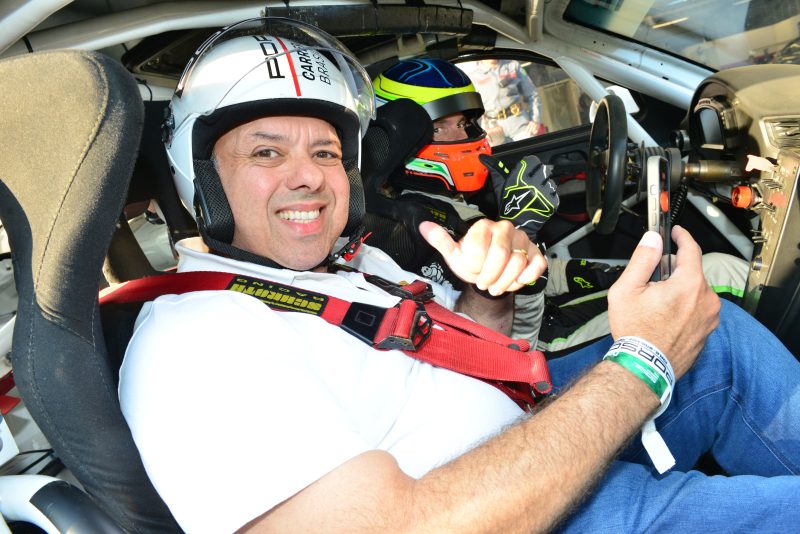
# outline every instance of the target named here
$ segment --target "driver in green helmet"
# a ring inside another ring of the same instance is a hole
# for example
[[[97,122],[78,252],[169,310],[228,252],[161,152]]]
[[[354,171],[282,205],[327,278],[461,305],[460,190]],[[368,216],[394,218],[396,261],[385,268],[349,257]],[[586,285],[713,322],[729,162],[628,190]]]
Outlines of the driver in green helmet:
[[[423,107],[432,121],[432,142],[406,158],[404,164],[390,174],[381,191],[385,197],[396,200],[390,211],[396,213],[414,204],[424,206],[435,220],[455,236],[462,236],[472,223],[483,218],[506,218],[525,231],[533,242],[539,242],[538,231],[557,210],[559,201],[555,184],[546,178],[546,168],[533,155],[525,158],[525,171],[519,165],[512,171],[492,156],[487,136],[480,125],[485,115],[481,96],[466,73],[448,61],[430,58],[399,61],[372,80],[378,105],[405,98],[415,101]],[[478,306],[494,308],[498,321],[490,326],[510,325],[512,329],[503,331],[515,338],[524,338],[542,351],[557,353],[609,334],[607,290],[618,278],[624,266],[581,259],[548,258],[549,274],[536,285],[500,299],[472,299]],[[400,221],[408,226],[407,241],[397,239],[398,233],[382,239],[386,234],[376,231],[370,242],[389,252],[405,268],[440,283],[449,284],[462,291],[474,291],[452,273],[439,254],[416,233],[415,224]],[[703,255],[703,269],[710,286],[735,302],[744,285],[747,269],[746,262],[726,254],[711,253]],[[513,211],[520,190],[516,181],[521,172],[531,176],[539,195],[527,210]],[[385,214],[387,203],[371,203],[368,195],[367,210]],[[378,107],[379,116],[386,107]],[[488,177],[492,187],[485,185]]]
[[[512,171],[492,157],[488,139],[479,122],[484,112],[481,96],[475,89],[469,77],[459,67],[440,59],[415,59],[397,62],[373,80],[378,105],[404,98],[415,101],[424,108],[431,120],[433,129],[431,143],[408,157],[404,165],[391,174],[383,189],[386,196],[407,202],[412,200],[427,207],[434,214],[438,223],[444,225],[455,236],[463,235],[472,223],[486,217],[507,219],[524,230],[532,241],[537,242],[539,229],[557,210],[559,201],[555,184],[545,176],[545,168],[535,156],[529,156]],[[608,288],[616,279],[620,269],[581,260],[567,261],[551,260],[550,271],[554,281],[524,289],[499,301],[475,301],[484,306],[494,306],[499,314],[505,314],[504,323],[512,326],[510,335],[536,343],[545,308],[544,295],[570,292],[583,294]],[[420,261],[420,254],[394,254],[403,267],[440,283],[448,283],[461,290],[470,291],[449,269],[439,254],[419,237],[414,242],[414,247],[428,251]],[[376,243],[383,249],[403,248],[395,241]],[[367,210],[385,211],[385,205],[371,206],[368,198]],[[607,334],[606,327],[596,337]],[[492,187],[485,187],[488,176]],[[552,310],[548,320],[554,322]],[[565,331],[559,327],[558,335]]]

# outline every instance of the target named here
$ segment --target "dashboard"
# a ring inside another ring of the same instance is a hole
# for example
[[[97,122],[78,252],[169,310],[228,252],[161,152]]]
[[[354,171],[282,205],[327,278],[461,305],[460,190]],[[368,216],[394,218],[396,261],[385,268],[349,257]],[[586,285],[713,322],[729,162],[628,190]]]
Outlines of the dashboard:
[[[704,80],[694,94],[688,117],[689,160],[686,175],[697,182],[725,182],[732,187],[731,196],[734,206],[751,212],[753,249],[743,306],[781,339],[793,353],[800,354],[800,337],[792,330],[800,324],[800,201],[798,187],[800,170],[800,65],[759,65],[736,68],[720,72]]]

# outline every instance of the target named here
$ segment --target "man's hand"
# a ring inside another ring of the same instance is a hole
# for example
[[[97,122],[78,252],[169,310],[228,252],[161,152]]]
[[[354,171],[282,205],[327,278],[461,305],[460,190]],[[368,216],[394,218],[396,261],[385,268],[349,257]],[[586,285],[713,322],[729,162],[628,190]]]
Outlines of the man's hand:
[[[690,368],[703,346],[707,337],[719,322],[720,300],[706,283],[702,269],[700,248],[687,231],[679,226],[674,226],[672,236],[678,246],[675,266],[669,280],[649,283],[650,276],[661,258],[663,245],[660,236],[654,232],[647,232],[634,252],[628,265],[618,280],[608,292],[609,320],[612,336],[616,339],[623,336],[637,336],[650,342],[660,349],[670,360],[677,378],[681,376]]]
[[[526,132],[529,137],[533,137],[538,135],[543,132],[541,132],[542,128],[541,124],[535,121],[531,120],[527,125]]]
[[[545,176],[543,165],[537,156],[526,156],[511,170],[498,159],[487,155],[482,155],[478,158],[489,170],[492,183],[498,203],[500,218],[508,220],[517,228],[524,230],[532,242],[536,242],[538,232],[543,225],[557,210],[559,202],[555,183]]]
[[[489,137],[491,145],[499,145],[505,143],[505,132],[502,126],[496,124],[486,129],[487,135]]]
[[[441,254],[454,274],[468,283],[474,283],[480,290],[486,290],[493,295],[499,295],[505,292],[515,291],[537,279],[546,269],[546,260],[536,245],[531,242],[524,231],[516,229],[509,221],[492,221],[488,219],[481,219],[473,225],[460,241],[456,242],[444,228],[432,222],[424,222],[419,225],[420,232],[426,241]]]

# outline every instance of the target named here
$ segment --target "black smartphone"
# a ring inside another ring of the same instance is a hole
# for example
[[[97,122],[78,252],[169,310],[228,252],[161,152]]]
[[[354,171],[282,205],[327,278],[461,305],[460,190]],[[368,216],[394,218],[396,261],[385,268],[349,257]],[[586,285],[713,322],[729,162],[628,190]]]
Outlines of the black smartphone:
[[[670,170],[668,160],[661,156],[650,156],[647,161],[647,216],[648,230],[656,231],[661,235],[664,248],[662,260],[653,273],[651,280],[656,281],[667,279],[671,273],[671,252],[670,195]]]

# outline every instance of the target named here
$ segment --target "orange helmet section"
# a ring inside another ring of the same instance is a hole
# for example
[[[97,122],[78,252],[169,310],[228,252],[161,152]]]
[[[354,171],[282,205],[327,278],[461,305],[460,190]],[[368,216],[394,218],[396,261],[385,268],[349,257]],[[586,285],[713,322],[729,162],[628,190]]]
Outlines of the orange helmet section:
[[[488,169],[478,160],[481,154],[492,155],[491,148],[485,134],[473,139],[450,142],[435,142],[426,146],[411,160],[405,166],[407,178],[416,178],[417,184],[422,179],[430,180],[425,189],[436,189],[446,191],[473,192],[482,188],[488,175]]]

